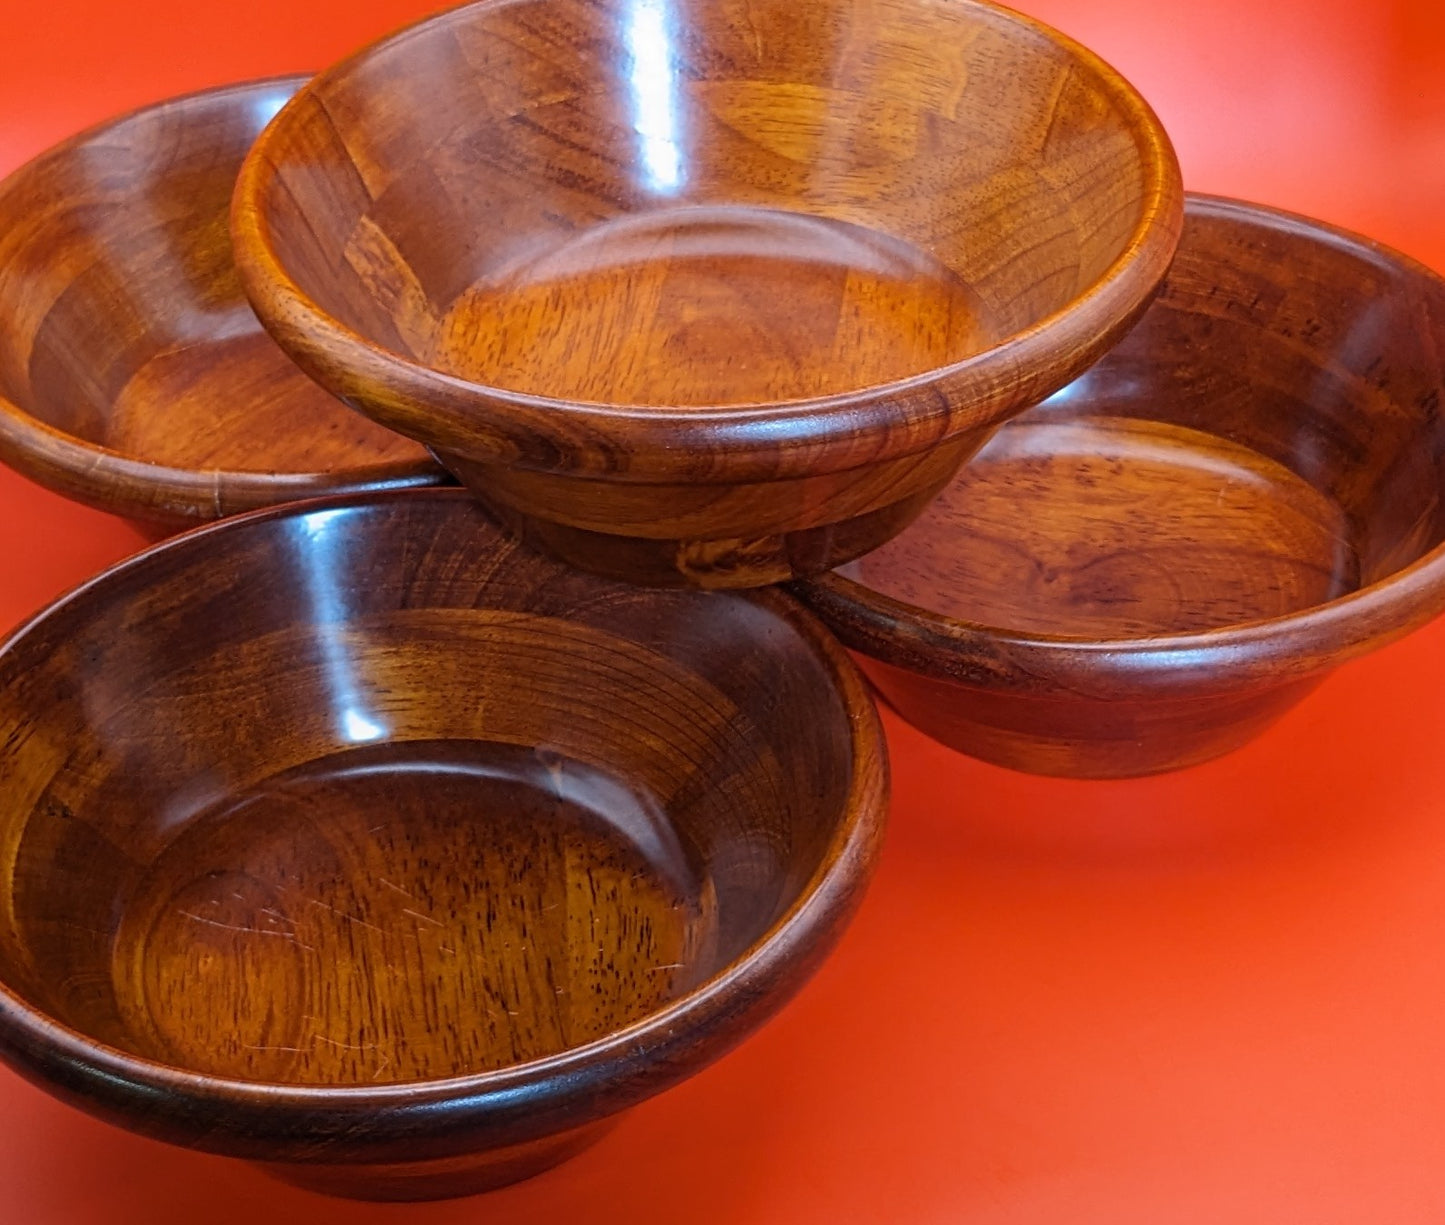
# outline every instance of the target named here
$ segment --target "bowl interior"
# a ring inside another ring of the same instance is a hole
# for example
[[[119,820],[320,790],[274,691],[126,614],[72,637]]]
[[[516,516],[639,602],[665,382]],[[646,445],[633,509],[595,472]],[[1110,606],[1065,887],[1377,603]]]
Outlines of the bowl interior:
[[[504,540],[463,494],[417,495],[248,519],[180,541],[117,570],[34,623],[0,655],[0,975],[29,1005],[98,1041],[172,1066],[239,1079],[330,1086],[434,1079],[488,1071],[581,1045],[635,1022],[738,960],[807,890],[846,812],[853,768],[851,722],[831,664],[784,598],[646,592],[571,573]]]
[[[425,460],[423,449],[353,413],[304,376],[266,335],[245,299],[234,269],[228,227],[229,202],[240,165],[260,131],[303,81],[292,78],[231,87],[168,102],[85,133],[26,165],[0,186],[0,397],[57,431],[118,453],[172,468],[260,472],[323,472],[364,464]]]
[[[917,522],[883,547],[841,569],[842,575],[907,605],[955,619],[1019,632],[1091,639],[1209,630],[1297,613],[1385,579],[1445,541],[1445,431],[1440,418],[1445,297],[1438,277],[1365,242],[1292,217],[1225,201],[1191,199],[1181,246],[1161,294],[1133,332],[1097,366],[1048,401],[1006,425]]]
[[[1121,256],[1141,225],[1159,140],[1141,104],[1115,75],[1081,50],[1019,16],[973,2],[730,0],[522,0],[471,5],[409,30],[320,76],[267,135],[259,215],[264,239],[287,274],[324,313],[391,353],[477,384],[560,399],[641,407],[770,403],[853,391],[928,372],[988,349],[1075,301]]]

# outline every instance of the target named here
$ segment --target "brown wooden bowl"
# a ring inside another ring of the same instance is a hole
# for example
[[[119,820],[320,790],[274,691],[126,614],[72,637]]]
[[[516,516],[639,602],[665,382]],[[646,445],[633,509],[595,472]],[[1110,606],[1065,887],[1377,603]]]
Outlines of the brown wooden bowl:
[[[1088,374],[1000,432],[917,522],[882,549],[797,590],[854,650],[882,695],[924,732],[980,758],[1034,772],[1099,777],[1150,773],[1199,762],[1244,743],[1309,691],[1332,668],[1417,628],[1445,608],[1445,365],[1445,280],[1401,255],[1319,223],[1240,202],[1191,196],[1178,256],[1159,297],[1135,330]]]
[[[325,493],[438,483],[446,478],[422,448],[347,409],[300,372],[265,334],[247,303],[233,265],[226,217],[236,174],[256,135],[306,78],[293,77],[229,86],[160,103],[75,136],[21,168],[0,184],[0,459],[43,485],[92,506],[161,527],[178,528],[243,510]]]
[[[877,854],[888,790],[880,728],[865,684],[835,640],[789,596],[650,591],[579,573],[534,553],[492,525],[464,490],[389,493],[262,511],[177,538],[117,566],[38,615],[0,650],[0,1054],[44,1088],[121,1126],[176,1143],[263,1162],[283,1178],[329,1193],[376,1199],[432,1198],[478,1191],[538,1172],[584,1147],[617,1112],[699,1071],[761,1023],[805,981],[852,914]]]
[[[1157,119],[1127,83],[1085,49],[1029,19],[982,2],[810,0],[488,0],[429,19],[350,58],[307,85],[260,139],[240,175],[232,223],[243,282],[267,328],[316,380],[381,423],[424,442],[512,528],[574,565],[651,585],[754,586],[825,569],[878,545],[912,519],[1001,421],[1061,386],[1110,346],[1154,292],[1176,245],[1183,204],[1176,160]]]

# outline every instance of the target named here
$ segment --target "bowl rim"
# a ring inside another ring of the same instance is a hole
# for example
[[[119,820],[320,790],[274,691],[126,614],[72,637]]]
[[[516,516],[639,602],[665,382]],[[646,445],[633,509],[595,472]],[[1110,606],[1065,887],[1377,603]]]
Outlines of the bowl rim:
[[[1149,301],[1172,260],[1182,223],[1183,189],[1177,157],[1160,120],[1134,86],[1097,54],[1052,27],[991,0],[953,0],[952,8],[972,10],[980,21],[1027,32],[1040,43],[1063,51],[1088,77],[1135,143],[1144,182],[1138,222],[1106,271],[1064,306],[980,352],[914,376],[824,396],[726,406],[643,406],[554,398],[465,380],[386,349],[333,317],[303,291],[276,254],[262,204],[274,176],[270,148],[301,112],[328,82],[343,78],[371,58],[437,28],[467,20],[472,13],[542,0],[477,0],[432,15],[373,42],[318,74],[277,114],[244,161],[233,198],[232,229],[238,271],[260,319],[298,363],[382,423],[433,448],[519,467],[647,484],[794,479],[911,456],[964,432],[983,429],[1065,383],[1124,330]],[[574,454],[577,425],[586,425],[589,455]],[[699,472],[698,454],[707,450],[707,470]]]
[[[0,461],[59,494],[108,512],[165,524],[186,524],[305,497],[434,484],[448,480],[445,473],[431,460],[393,461],[320,471],[274,471],[221,468],[189,468],[156,462],[123,452],[54,426],[0,392]],[[0,180],[0,204],[45,169],[164,111],[188,118],[191,112],[289,86],[293,96],[315,74],[285,73],[205,87],[136,106],[92,124],[24,160]]]
[[[941,679],[976,680],[989,662],[1008,658],[1010,666],[1064,683],[1099,688],[1101,671],[1129,689],[1200,689],[1206,676],[1210,687],[1309,674],[1359,656],[1402,636],[1445,609],[1445,544],[1444,540],[1417,559],[1373,583],[1327,601],[1280,616],[1241,622],[1215,629],[1108,638],[1028,633],[950,616],[888,596],[836,571],[788,585],[849,647],[878,660]],[[1445,292],[1445,277],[1413,258],[1356,232],[1290,211],[1225,196],[1187,192],[1186,219],[1202,221],[1235,221],[1294,240],[1333,248],[1416,283],[1430,283]]]
[[[329,1086],[246,1080],[191,1071],[95,1040],[25,1000],[8,983],[0,982],[0,1056],[38,1083],[135,1130],[228,1155],[274,1158],[277,1141],[311,1137],[318,1147],[304,1159],[335,1159],[321,1147],[329,1142],[346,1151],[399,1147],[413,1158],[416,1143],[454,1132],[485,1134],[487,1146],[533,1139],[614,1114],[683,1080],[739,1042],[789,999],[823,959],[859,903],[877,862],[887,816],[889,770],[882,725],[866,683],[847,653],[816,616],[779,588],[713,593],[658,591],[657,595],[740,600],[766,609],[791,626],[832,681],[848,729],[852,771],[835,826],[816,868],[785,909],[753,943],[705,981],[629,1025],[557,1053],[481,1073],[427,1080]],[[205,552],[213,534],[244,532],[259,524],[331,510],[441,500],[471,507],[498,539],[526,549],[492,521],[463,488],[441,487],[348,494],[264,508],[192,529],[131,555],[75,586],[0,638],[0,660],[72,606],[104,596],[106,588],[176,552]],[[171,1124],[156,1115],[185,1114],[205,1102],[239,1116]],[[601,585],[648,592],[611,579],[585,575]],[[533,554],[562,572],[579,573],[541,554]],[[346,1122],[342,1139],[328,1141],[340,1118]]]

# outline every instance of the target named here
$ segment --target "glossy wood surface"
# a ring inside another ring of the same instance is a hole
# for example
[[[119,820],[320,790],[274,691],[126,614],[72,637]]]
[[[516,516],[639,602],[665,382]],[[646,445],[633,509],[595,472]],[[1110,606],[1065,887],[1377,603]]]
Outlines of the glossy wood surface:
[[[941,1222],[971,1225],[1438,1225],[1445,1213],[1445,1057],[1440,935],[1445,926],[1445,618],[1335,673],[1246,748],[1201,766],[1143,779],[1086,782],[1015,773],[944,748],[883,710],[893,768],[892,816],[877,875],[837,950],[790,1005],[722,1062],[627,1112],[605,1140],[546,1174],[477,1199],[398,1207],[319,1197],[265,1176],[249,1163],[159,1144],[67,1108],[0,1065],[0,1201],[18,1225],[677,1225],[890,1225]],[[1144,93],[1165,123],[1191,185],[1326,217],[1445,268],[1445,9],[1435,0],[1208,0],[1015,0],[1102,54]],[[51,0],[6,8],[7,70],[0,74],[0,172],[91,122],[163,94],[323,64],[436,5],[432,0],[253,0],[244,11],[186,0]],[[11,625],[135,547],[128,527],[0,470],[0,624]]]
[[[1083,378],[1003,429],[923,515],[899,537],[802,592],[854,649],[882,694],[920,728],[967,752],[1020,769],[1089,776],[1128,775],[1187,765],[1238,746],[1304,695],[1332,668],[1421,625],[1445,607],[1445,437],[1439,409],[1445,386],[1445,283],[1428,270],[1369,242],[1300,218],[1221,199],[1190,197],[1181,249],[1160,296],[1133,333]]]
[[[875,860],[887,794],[878,722],[863,683],[833,639],[787,596],[649,592],[566,570],[503,535],[463,490],[402,492],[259,514],[178,540],[114,569],[37,618],[0,650],[0,1053],[46,1088],[121,1125],[174,1142],[263,1161],[289,1181],[359,1198],[423,1198],[472,1192],[530,1175],[579,1150],[615,1113],[700,1069],[756,1026],[806,978],[851,915]]]
[[[981,2],[742,0],[487,0],[422,23],[321,74],[280,116],[249,156],[238,186],[233,224],[242,279],[268,329],[312,376],[378,421],[425,443],[515,530],[574,565],[654,585],[752,586],[825,570],[884,541],[917,513],[1001,421],[1064,384],[1116,339],[1154,291],[1176,244],[1182,203],[1176,161],[1156,118],[1123,79],[1087,51],[1034,21]]]
[[[189,526],[237,511],[329,492],[437,483],[445,478],[424,449],[350,411],[299,371],[260,327],[236,280],[227,225],[229,203],[240,162],[263,126],[306,79],[290,77],[220,88],[158,104],[87,131],[40,156],[0,183],[0,459],[43,484],[93,506],[167,528]]]

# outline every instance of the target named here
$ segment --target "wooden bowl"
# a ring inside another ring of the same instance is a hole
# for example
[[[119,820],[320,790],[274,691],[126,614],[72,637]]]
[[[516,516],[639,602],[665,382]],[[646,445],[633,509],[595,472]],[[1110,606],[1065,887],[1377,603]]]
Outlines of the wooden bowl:
[[[876,857],[886,801],[884,746],[866,686],[832,636],[788,596],[648,591],[568,570],[502,534],[463,490],[433,490],[334,500],[257,513],[177,538],[118,566],[43,612],[0,650],[0,1054],[44,1088],[115,1123],[167,1141],[263,1162],[283,1178],[325,1192],[371,1199],[431,1198],[477,1191],[538,1172],[586,1146],[614,1114],[701,1069],[777,1010],[813,970],[853,911]]]
[[[1445,385],[1445,281],[1403,256],[1316,222],[1229,200],[1190,197],[1179,254],[1158,299],[1137,328],[1086,376],[1001,431],[914,526],[879,550],[798,591],[856,652],[879,690],[906,718],[937,739],[992,762],[1040,773],[1103,777],[1151,773],[1202,761],[1246,742],[1316,685],[1332,668],[1417,628],[1445,608],[1445,430],[1439,409]]]
[[[293,77],[231,86],[172,100],[88,130],[40,156],[0,184],[0,460],[67,497],[146,523],[175,529],[242,510],[324,493],[437,483],[445,478],[423,449],[350,411],[297,370],[260,327],[235,276],[227,225],[229,201],[241,161],[262,127],[306,79]]]
[[[373,46],[314,79],[258,141],[240,176],[233,216],[238,265],[258,313],[283,347],[322,384],[384,425],[424,442],[511,527],[573,565],[651,585],[754,586],[824,570],[880,544],[919,512],[1002,420],[1065,384],[1115,341],[1157,287],[1176,245],[1183,205],[1176,161],[1156,118],[1125,81],[1085,49],[1027,18],[976,0],[809,0],[489,0],[437,16]]]

